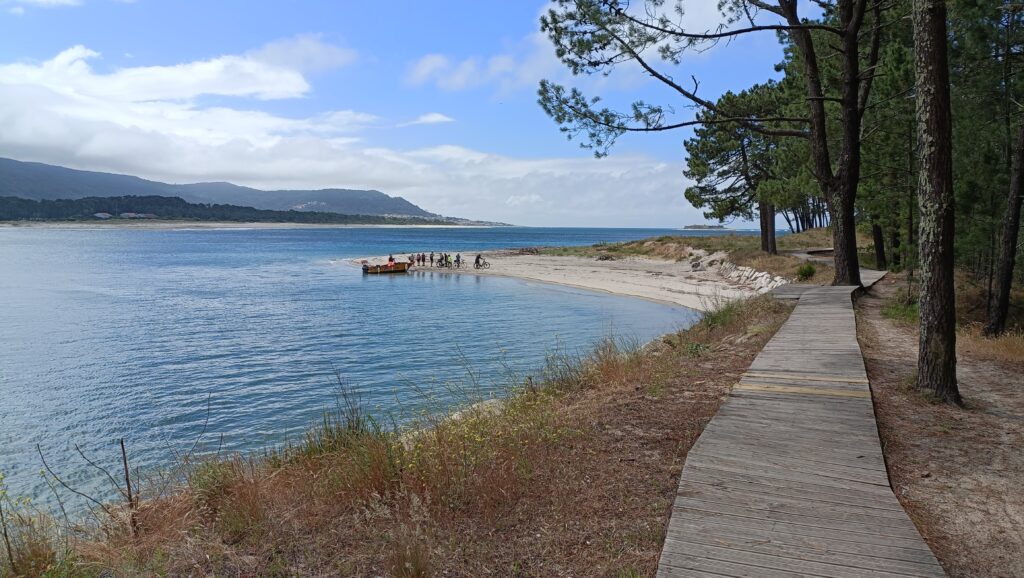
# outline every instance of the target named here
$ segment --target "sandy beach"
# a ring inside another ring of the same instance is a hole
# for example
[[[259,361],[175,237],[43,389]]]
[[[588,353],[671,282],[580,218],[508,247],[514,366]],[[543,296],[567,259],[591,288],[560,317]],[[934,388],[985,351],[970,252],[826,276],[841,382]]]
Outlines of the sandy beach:
[[[673,261],[639,257],[629,257],[612,260],[598,260],[587,257],[542,255],[522,250],[501,250],[481,253],[492,266],[488,269],[475,270],[472,266],[473,252],[462,253],[469,263],[468,267],[457,269],[419,268],[418,271],[483,276],[503,276],[640,298],[705,311],[724,301],[754,296],[785,282],[783,279],[762,275],[745,268],[738,268],[724,261],[724,253],[708,254],[696,251],[700,258],[697,266],[691,261]],[[386,262],[386,257],[364,258],[371,263]],[[352,264],[359,264],[363,259],[353,259]]]

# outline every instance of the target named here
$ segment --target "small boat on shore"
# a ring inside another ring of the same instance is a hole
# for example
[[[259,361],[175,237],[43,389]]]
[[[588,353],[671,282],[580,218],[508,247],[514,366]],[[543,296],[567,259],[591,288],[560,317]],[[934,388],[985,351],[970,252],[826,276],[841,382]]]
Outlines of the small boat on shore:
[[[408,262],[396,262],[392,264],[383,264],[375,265],[364,262],[362,264],[362,270],[364,274],[380,274],[401,273],[405,273],[411,270],[413,264]]]

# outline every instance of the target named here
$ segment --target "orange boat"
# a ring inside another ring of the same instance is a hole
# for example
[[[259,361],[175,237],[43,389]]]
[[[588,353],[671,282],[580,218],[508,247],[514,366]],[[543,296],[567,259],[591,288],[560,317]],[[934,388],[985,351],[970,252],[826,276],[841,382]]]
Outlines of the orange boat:
[[[364,261],[362,265],[362,270],[364,274],[378,274],[401,273],[405,273],[412,269],[413,264],[408,262],[396,262],[392,264],[372,265]]]

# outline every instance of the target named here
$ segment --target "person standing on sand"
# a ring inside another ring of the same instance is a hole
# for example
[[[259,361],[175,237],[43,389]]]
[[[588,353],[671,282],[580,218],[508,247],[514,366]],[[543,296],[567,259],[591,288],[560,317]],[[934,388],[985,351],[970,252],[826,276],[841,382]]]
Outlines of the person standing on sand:
[[[430,266],[433,267],[435,259],[434,252],[431,252],[429,256]]]

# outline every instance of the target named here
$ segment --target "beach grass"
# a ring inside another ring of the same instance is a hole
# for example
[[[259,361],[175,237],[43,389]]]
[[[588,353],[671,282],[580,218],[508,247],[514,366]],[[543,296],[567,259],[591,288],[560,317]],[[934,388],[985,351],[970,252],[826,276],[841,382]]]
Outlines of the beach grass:
[[[700,236],[672,235],[634,241],[614,243],[599,243],[591,246],[538,248],[540,254],[555,256],[571,256],[610,260],[629,257],[642,257],[680,261],[699,259],[717,253],[726,253],[729,261],[741,266],[810,284],[826,284],[831,282],[834,276],[834,268],[827,264],[815,264],[813,271],[806,270],[806,260],[796,256],[784,254],[789,251],[797,251],[832,246],[831,231],[826,227],[778,237],[777,244],[781,254],[770,255],[761,250],[760,239],[757,235],[737,235],[733,234]],[[858,243],[867,243],[868,239],[859,236]]]
[[[189,459],[179,488],[143,500],[135,512],[136,528],[131,528],[125,506],[109,506],[114,515],[88,524],[68,524],[4,495],[5,532],[13,537],[11,550],[0,544],[0,576],[133,576],[310,575],[405,576],[508,574],[539,576],[555,574],[653,576],[684,455],[733,383],[785,318],[791,306],[764,296],[744,301],[723,302],[691,327],[645,345],[622,339],[604,339],[588,352],[552,350],[541,372],[517,380],[500,401],[463,407],[457,414],[424,415],[412,425],[385,424],[370,418],[351,389],[341,389],[338,404],[294,444],[253,455]]]

